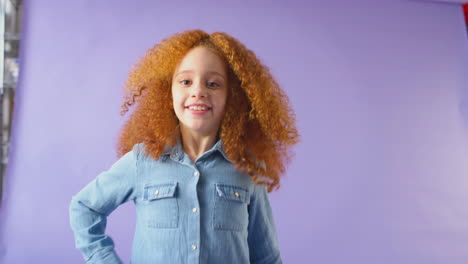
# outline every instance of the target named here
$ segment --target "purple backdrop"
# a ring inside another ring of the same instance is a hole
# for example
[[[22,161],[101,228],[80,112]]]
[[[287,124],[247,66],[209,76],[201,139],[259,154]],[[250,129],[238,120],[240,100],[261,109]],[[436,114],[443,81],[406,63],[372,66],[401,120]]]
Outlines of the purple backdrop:
[[[25,1],[20,82],[17,93],[10,159],[0,217],[0,263],[84,263],[75,247],[68,219],[68,206],[72,195],[117,160],[114,149],[122,120],[118,114],[122,96],[122,86],[131,67],[148,48],[173,33],[193,28],[230,33],[251,48],[269,67],[287,93],[296,112],[302,140],[280,190],[270,195],[279,236],[284,263],[357,263],[361,264],[468,263],[468,97],[468,43],[460,1],[377,1],[373,0],[343,1],[248,1],[194,1],[189,3],[161,1],[30,1]],[[118,253],[128,263],[135,222],[133,206],[130,202],[116,210],[109,218],[108,231],[115,240]]]

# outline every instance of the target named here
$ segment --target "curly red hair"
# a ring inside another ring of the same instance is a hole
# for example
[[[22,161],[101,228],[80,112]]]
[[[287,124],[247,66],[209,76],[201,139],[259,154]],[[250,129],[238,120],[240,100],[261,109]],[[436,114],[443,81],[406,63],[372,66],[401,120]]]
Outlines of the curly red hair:
[[[178,123],[172,104],[171,85],[173,74],[177,66],[188,51],[197,46],[204,46],[212,50],[222,58],[228,67],[229,88],[224,117],[220,125],[219,136],[223,142],[223,147],[227,156],[238,169],[251,175],[255,183],[268,185],[268,192],[279,188],[281,175],[285,172],[285,166],[290,160],[289,148],[298,142],[299,136],[296,127],[294,114],[289,105],[288,98],[271,75],[269,69],[261,63],[254,53],[233,37],[225,33],[219,32],[208,34],[201,30],[190,30],[170,36],[148,50],[133,67],[125,84],[126,96],[122,105],[121,115],[125,114],[133,104],[137,105],[121,130],[117,148],[119,157],[131,150],[136,143],[144,143],[146,153],[156,160],[160,157],[166,145],[173,146],[177,143],[173,135]]]

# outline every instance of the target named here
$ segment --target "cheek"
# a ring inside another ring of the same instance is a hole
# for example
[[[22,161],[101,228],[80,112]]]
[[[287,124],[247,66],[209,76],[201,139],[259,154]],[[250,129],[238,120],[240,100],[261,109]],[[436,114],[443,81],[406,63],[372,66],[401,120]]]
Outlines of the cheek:
[[[175,91],[177,90],[172,90],[172,95],[173,107],[176,108],[180,108],[183,103],[183,94],[179,92]]]
[[[227,101],[227,93],[225,93],[221,95],[219,99],[218,103],[221,108],[222,111],[224,111],[226,107]]]
[[[180,100],[177,94],[173,93],[172,96],[172,108],[176,115],[178,118],[183,110],[181,106]]]

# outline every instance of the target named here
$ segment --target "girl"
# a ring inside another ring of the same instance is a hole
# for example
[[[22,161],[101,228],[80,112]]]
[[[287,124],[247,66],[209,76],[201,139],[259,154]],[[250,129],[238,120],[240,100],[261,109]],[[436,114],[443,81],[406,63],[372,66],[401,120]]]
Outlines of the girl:
[[[112,239],[105,234],[107,216],[122,203],[132,200],[135,204],[137,216],[131,263],[166,263],[170,264],[185,263],[282,263],[271,208],[266,194],[279,186],[279,180],[289,159],[289,148],[298,141],[294,115],[288,104],[287,98],[264,65],[259,62],[254,53],[228,34],[219,32],[208,34],[199,29],[173,35],[150,49],[133,68],[126,83],[127,96],[122,106],[124,115],[134,103],[135,108],[122,130],[118,144],[119,160],[108,170],[103,172],[72,198],[70,206],[70,221],[75,237],[76,246],[82,253],[87,263],[122,263],[115,251]]]

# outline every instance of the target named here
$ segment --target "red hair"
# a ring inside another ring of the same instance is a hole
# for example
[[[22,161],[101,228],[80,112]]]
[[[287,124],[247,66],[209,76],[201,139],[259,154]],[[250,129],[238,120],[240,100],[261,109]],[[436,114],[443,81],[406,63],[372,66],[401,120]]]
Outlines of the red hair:
[[[173,35],[148,50],[133,67],[125,84],[126,96],[122,105],[122,116],[126,113],[133,104],[137,105],[122,128],[117,147],[119,157],[131,150],[136,143],[144,143],[146,153],[156,160],[163,153],[165,145],[174,146],[177,140],[173,136],[178,123],[172,104],[171,86],[173,74],[177,66],[188,51],[197,46],[205,46],[217,53],[226,63],[228,67],[229,90],[223,119],[220,126],[219,135],[222,140],[225,153],[238,169],[249,174],[255,183],[267,184],[269,191],[279,188],[280,176],[285,172],[285,166],[290,160],[289,148],[298,142],[299,137],[296,127],[294,114],[289,105],[288,98],[271,75],[267,67],[262,64],[254,53],[233,37],[225,33],[217,32],[210,34],[200,30],[192,30]]]

